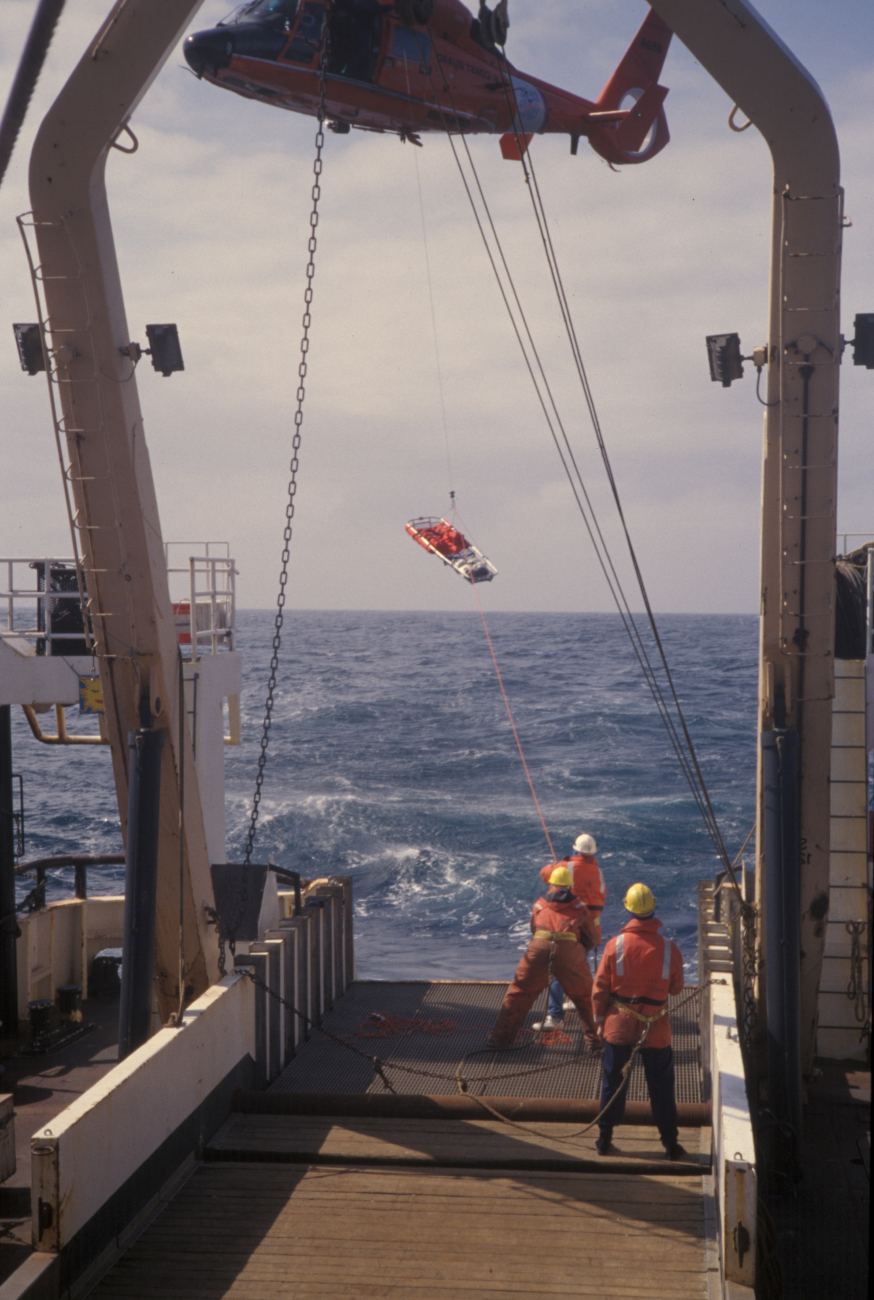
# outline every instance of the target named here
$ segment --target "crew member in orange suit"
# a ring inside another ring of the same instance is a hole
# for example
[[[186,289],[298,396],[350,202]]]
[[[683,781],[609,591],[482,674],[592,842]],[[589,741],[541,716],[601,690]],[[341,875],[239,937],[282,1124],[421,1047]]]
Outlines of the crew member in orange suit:
[[[606,886],[603,874],[595,857],[597,846],[594,836],[582,832],[575,840],[572,853],[559,864],[549,863],[541,869],[541,878],[547,883],[556,865],[567,866],[573,877],[573,891],[587,906],[596,924],[596,950],[601,941],[600,918],[606,899]],[[565,1015],[565,993],[559,981],[554,980],[550,988],[546,1019],[533,1027],[546,1030],[555,1028],[563,1022]]]
[[[662,923],[654,916],[656,901],[648,886],[638,883],[628,889],[623,904],[632,917],[618,935],[608,940],[595,977],[593,1001],[598,1032],[605,1042],[600,1103],[601,1111],[619,1089],[622,1072],[636,1043],[644,1039],[640,1052],[655,1122],[669,1160],[679,1160],[687,1154],[679,1142],[670,1021],[667,1012],[669,994],[677,995],[684,987],[682,955],[676,944],[658,933]],[[599,1123],[598,1154],[609,1154],[614,1127],[623,1121],[627,1087],[623,1089]]]
[[[517,968],[514,980],[509,987],[489,1040],[494,1047],[511,1047],[529,1010],[548,982],[551,961],[553,978],[559,979],[576,1007],[584,1032],[587,1045],[594,1049],[600,1046],[593,1021],[592,999],[592,976],[585,953],[596,943],[595,927],[588,908],[572,891],[572,874],[566,866],[553,867],[549,880],[550,890],[534,904],[530,923],[533,937]]]

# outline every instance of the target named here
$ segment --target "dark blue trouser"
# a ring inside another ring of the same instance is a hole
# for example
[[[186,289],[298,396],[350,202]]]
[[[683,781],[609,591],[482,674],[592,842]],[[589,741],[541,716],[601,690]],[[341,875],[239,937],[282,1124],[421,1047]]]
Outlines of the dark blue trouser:
[[[553,978],[549,991],[547,1014],[552,1017],[555,1021],[560,1022],[564,1020],[565,1016],[564,1006],[565,994],[557,979]]]
[[[660,1048],[642,1048],[640,1052],[655,1123],[664,1146],[667,1150],[678,1141],[677,1112],[674,1087],[674,1064],[672,1046]],[[620,1085],[622,1069],[631,1056],[633,1045],[605,1044],[602,1071],[602,1083],[599,1109],[603,1109]],[[599,1131],[610,1138],[614,1127],[623,1121],[628,1087],[626,1086],[605,1116],[599,1122]]]
[[[547,1014],[559,1023],[565,1019],[564,1003],[566,995],[558,980],[554,976],[549,991]],[[597,969],[597,961],[595,960],[595,972]],[[597,957],[597,948],[595,952]]]

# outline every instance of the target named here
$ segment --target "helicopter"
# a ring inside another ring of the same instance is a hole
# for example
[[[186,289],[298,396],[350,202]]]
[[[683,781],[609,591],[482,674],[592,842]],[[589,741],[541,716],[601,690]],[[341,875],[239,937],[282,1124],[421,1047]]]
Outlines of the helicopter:
[[[657,84],[673,33],[651,8],[614,73],[594,102],[517,71],[502,52],[509,26],[506,0],[491,9],[481,2],[477,18],[458,0],[249,0],[215,27],[186,37],[183,54],[197,77],[251,99],[311,116],[319,114],[322,93],[328,128],[341,135],[356,129],[392,133],[420,145],[420,133],[499,134],[502,156],[519,161],[536,133],[568,134],[573,155],[582,137],[611,166],[645,162],[661,151],[670,139],[663,105],[668,89]]]

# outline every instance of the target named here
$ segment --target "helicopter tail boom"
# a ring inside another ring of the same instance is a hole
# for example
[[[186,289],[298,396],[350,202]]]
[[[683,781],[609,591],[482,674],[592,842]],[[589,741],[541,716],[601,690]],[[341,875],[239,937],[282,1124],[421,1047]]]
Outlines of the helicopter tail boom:
[[[667,88],[651,83],[632,107],[628,117],[616,128],[616,141],[622,151],[631,155],[643,152],[646,138],[661,112],[662,105],[668,93]],[[647,157],[652,150],[647,150]]]
[[[664,148],[670,137],[662,104],[669,91],[658,84],[672,36],[671,30],[651,8],[619,65],[599,96],[592,119],[600,121],[589,134],[590,145],[602,156],[612,163],[634,163],[648,160]],[[608,125],[605,120],[607,113],[620,113],[624,116],[617,126]]]

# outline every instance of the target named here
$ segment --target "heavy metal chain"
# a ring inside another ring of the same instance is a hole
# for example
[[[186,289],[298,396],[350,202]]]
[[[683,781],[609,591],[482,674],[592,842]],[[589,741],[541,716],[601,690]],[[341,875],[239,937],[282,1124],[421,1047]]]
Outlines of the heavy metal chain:
[[[847,997],[854,1002],[854,1013],[857,1021],[864,1024],[867,1019],[867,1012],[861,938],[865,934],[866,922],[850,922],[845,923],[845,928],[851,939],[850,970],[850,977],[847,988]]]
[[[498,1082],[566,1068],[576,1060],[589,1060],[593,1053],[585,1051],[571,1058],[564,1057],[559,1061],[495,1075],[489,1074],[462,1077],[460,1071],[465,1061],[476,1055],[493,1054],[496,1049],[489,1047],[467,1053],[453,1075],[417,1067],[405,1062],[381,1058],[354,1046],[345,1035],[341,1037],[317,1023],[287,999],[273,989],[249,966],[243,965],[235,968],[235,973],[246,977],[257,987],[303,1022],[308,1028],[318,1032],[347,1051],[371,1063],[387,1089],[394,1091],[384,1073],[387,1068],[424,1078],[455,1082],[459,1091],[466,1093],[470,1083]],[[672,1014],[676,1014],[683,1006],[699,997],[709,985],[726,985],[728,981],[720,977],[713,977],[704,984],[694,988],[674,1006]],[[531,1044],[525,1044],[508,1050],[517,1052]],[[637,1044],[642,1045],[646,1030]]]
[[[757,1011],[755,994],[756,964],[756,914],[754,909],[748,907],[740,913],[742,953],[741,988],[742,1007],[741,1012],[741,1028],[744,1046],[748,1054],[752,1052],[757,1020]]]
[[[321,194],[322,155],[325,139],[326,96],[329,49],[329,26],[330,6],[326,6],[325,21],[325,36],[320,67],[318,122],[315,143],[314,177],[308,246],[309,257],[306,269],[306,282],[297,393],[284,533],[271,659],[255,788],[243,864],[249,867],[255,838],[267,757],[281,642],[297,482],[305,390],[317,243],[318,207]]]
[[[293,1014],[309,1028],[318,1032],[347,1051],[371,1063],[387,1089],[394,1091],[383,1071],[388,1068],[427,1079],[456,1082],[458,1076],[419,1067],[403,1062],[375,1056],[356,1047],[344,1037],[332,1033],[322,1025],[317,1023],[271,987],[250,967],[243,965],[234,969],[235,973],[245,976],[257,987]],[[529,1067],[517,1071],[495,1075],[472,1076],[465,1080],[465,1084],[510,1079],[567,1068],[575,1059],[588,1059],[590,1053],[584,1052],[577,1058],[563,1058],[555,1063]],[[487,1047],[486,1052],[493,1053],[496,1049]],[[245,956],[240,960],[245,963]]]
[[[222,978],[226,973],[226,945],[234,952],[236,932],[247,907],[249,888],[249,874],[262,796],[280,653],[297,482],[305,390],[317,243],[318,209],[321,194],[322,156],[325,140],[326,101],[330,38],[329,20],[331,5],[325,7],[325,36],[319,70],[319,101],[315,141],[314,180],[311,193],[312,203],[304,301],[293,436],[278,593],[268,681],[255,786],[240,881],[232,916],[224,926],[214,909],[207,909],[208,919],[217,926],[219,943],[219,973]]]

